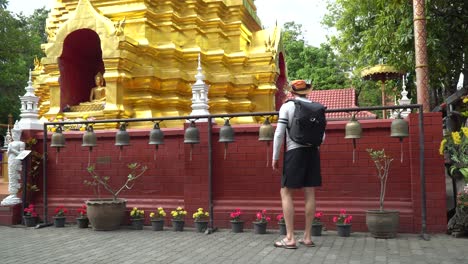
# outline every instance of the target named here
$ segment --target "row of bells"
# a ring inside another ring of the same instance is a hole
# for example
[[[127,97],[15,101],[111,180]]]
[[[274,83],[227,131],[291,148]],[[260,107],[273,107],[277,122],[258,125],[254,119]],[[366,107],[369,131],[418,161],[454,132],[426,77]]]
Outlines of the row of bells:
[[[409,136],[409,127],[407,122],[403,119],[402,119],[400,114],[392,121],[391,128],[391,132],[390,136],[393,137],[400,138],[401,141],[404,138]],[[355,115],[353,115],[350,121],[346,124],[345,129],[345,138],[348,139],[357,139],[361,138],[362,134],[362,128],[360,123],[355,117]]]
[[[401,139],[408,136],[408,123],[399,116],[391,123],[391,137],[396,137]],[[354,114],[350,121],[346,124],[345,131],[345,139],[357,139],[362,137],[362,128],[360,123],[356,119]],[[184,134],[184,143],[189,144],[198,144],[200,141],[200,136],[199,129],[195,126],[195,122],[192,121]],[[269,120],[267,117],[259,129],[259,141],[273,141],[274,129]],[[234,142],[234,131],[227,118],[224,125],[220,128],[219,137],[219,142],[224,143]],[[149,144],[158,146],[159,145],[164,144],[164,136],[163,131],[159,128],[159,123],[155,123],[154,128],[150,131],[149,140]],[[130,137],[126,129],[126,124],[121,124],[119,130],[116,134],[115,141],[115,145],[120,147],[130,145]],[[87,126],[87,129],[83,136],[83,141],[82,146],[91,148],[97,146],[97,138],[92,126]],[[65,139],[60,126],[59,126],[51,138],[51,147],[60,148],[65,147]]]

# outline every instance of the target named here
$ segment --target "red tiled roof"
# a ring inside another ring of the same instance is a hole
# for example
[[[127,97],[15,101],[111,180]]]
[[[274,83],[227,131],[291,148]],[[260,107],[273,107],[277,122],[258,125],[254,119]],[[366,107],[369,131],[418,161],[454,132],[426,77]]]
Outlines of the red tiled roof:
[[[345,89],[319,90],[314,90],[309,93],[307,97],[309,100],[321,103],[327,107],[327,109],[348,108],[356,108],[356,97],[354,88],[347,88]],[[334,113],[326,113],[327,119],[336,120],[348,120],[352,117],[349,113],[343,112],[338,112]],[[356,114],[356,119],[375,119],[378,117],[376,115],[368,111],[361,111]],[[286,97],[289,99],[293,98],[292,94],[288,93]]]

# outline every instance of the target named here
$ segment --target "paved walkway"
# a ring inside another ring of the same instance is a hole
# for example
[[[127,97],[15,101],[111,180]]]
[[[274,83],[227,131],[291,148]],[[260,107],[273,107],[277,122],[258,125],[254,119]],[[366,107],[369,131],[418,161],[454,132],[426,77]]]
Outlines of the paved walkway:
[[[101,232],[90,229],[80,229],[73,225],[68,225],[64,228],[46,227],[38,229],[19,226],[9,227],[0,225],[0,264],[16,263],[126,263],[212,263],[216,264],[231,263],[326,263],[409,263],[413,264],[438,263],[448,264],[453,263],[468,263],[468,238],[454,238],[443,234],[431,235],[429,241],[422,240],[417,234],[401,234],[395,239],[376,239],[369,237],[369,233],[353,233],[347,238],[338,237],[334,231],[327,231],[320,237],[313,237],[318,246],[314,248],[300,247],[296,250],[274,248],[272,243],[280,237],[275,229],[264,235],[255,235],[250,229],[236,235],[225,228],[208,235],[197,233],[191,227],[182,232],[174,232],[168,229],[161,232],[154,232],[148,225],[142,231],[132,230],[124,228],[116,231]]]

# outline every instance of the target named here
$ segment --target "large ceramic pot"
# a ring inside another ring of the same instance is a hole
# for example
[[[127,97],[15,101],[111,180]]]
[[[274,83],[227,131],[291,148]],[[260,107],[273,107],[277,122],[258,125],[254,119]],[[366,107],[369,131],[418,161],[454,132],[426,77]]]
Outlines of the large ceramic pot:
[[[87,209],[87,215],[93,229],[99,231],[107,231],[119,229],[126,211],[126,200],[122,199],[115,199],[110,198],[108,199],[91,199],[86,201]]]
[[[382,211],[378,210],[367,210],[366,213],[366,223],[369,231],[372,236],[376,238],[394,238],[398,232],[399,224],[399,211],[391,210],[386,210]]]

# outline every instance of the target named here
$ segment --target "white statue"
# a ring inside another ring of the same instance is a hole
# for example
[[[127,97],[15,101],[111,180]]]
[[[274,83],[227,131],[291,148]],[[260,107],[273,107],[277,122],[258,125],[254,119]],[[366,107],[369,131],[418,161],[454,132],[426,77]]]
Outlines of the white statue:
[[[17,204],[22,202],[20,198],[17,197],[17,193],[21,186],[20,184],[22,165],[21,160],[15,159],[21,152],[25,150],[25,143],[20,140],[22,131],[19,126],[18,121],[16,121],[15,125],[11,131],[13,140],[8,145],[7,154],[8,152],[8,171],[9,181],[8,190],[10,195],[5,198],[1,203],[1,205],[12,205]]]

